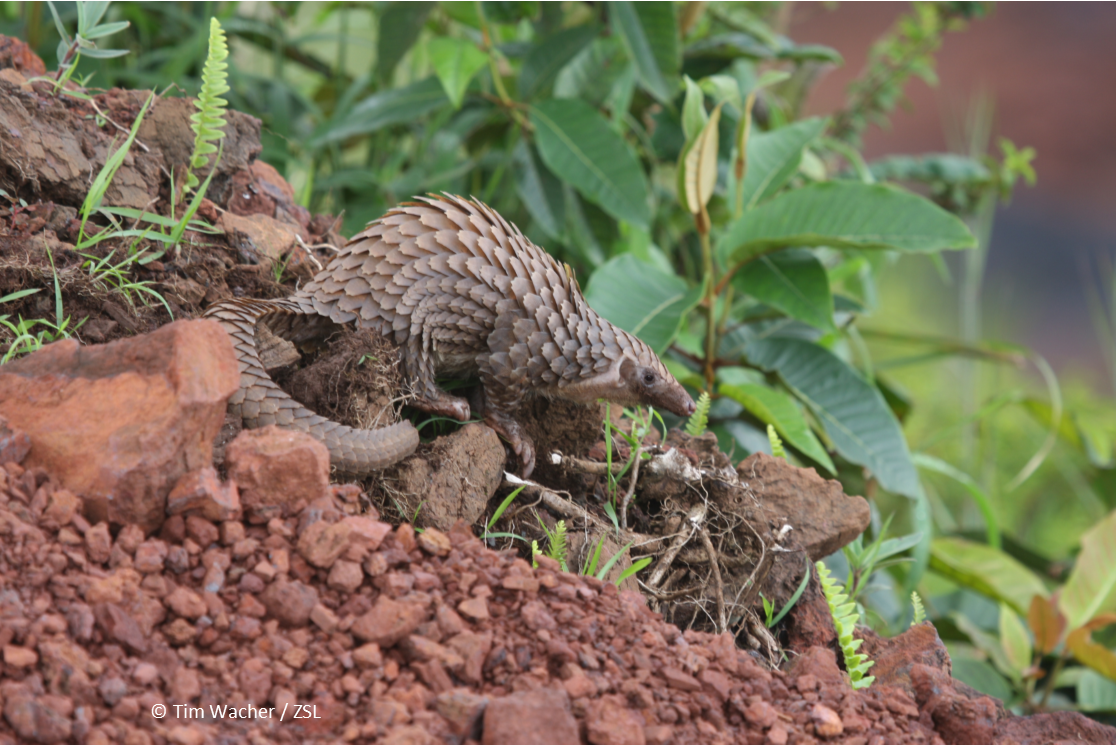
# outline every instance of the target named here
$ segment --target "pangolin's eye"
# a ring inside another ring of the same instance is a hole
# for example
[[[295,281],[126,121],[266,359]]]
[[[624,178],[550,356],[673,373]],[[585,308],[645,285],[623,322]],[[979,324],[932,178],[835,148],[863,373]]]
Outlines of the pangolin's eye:
[[[643,384],[651,386],[655,381],[655,377],[654,373],[650,371],[646,371],[643,375]]]

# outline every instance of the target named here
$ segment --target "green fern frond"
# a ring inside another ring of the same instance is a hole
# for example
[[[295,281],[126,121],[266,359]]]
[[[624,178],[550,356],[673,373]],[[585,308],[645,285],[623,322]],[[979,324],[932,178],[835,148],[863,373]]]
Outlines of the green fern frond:
[[[781,440],[773,425],[768,424],[767,429],[767,434],[770,444],[773,457],[782,458],[786,460],[786,453]]]
[[[706,430],[711,401],[708,392],[703,392],[699,397],[696,403],[696,409],[687,422],[685,429],[688,434],[693,437],[701,436]]]
[[[816,564],[824,595],[831,611],[849,678],[854,689],[867,688],[876,678],[865,674],[875,661],[868,660],[865,655],[857,652],[863,641],[852,636],[859,620],[855,604],[849,601],[848,597],[834,580],[823,562],[819,560]],[[769,426],[770,438],[773,429]]]
[[[538,555],[542,554],[538,546],[537,541],[533,539],[531,542],[531,550],[532,564],[533,568],[537,568],[538,564],[536,558]]]
[[[911,599],[913,607],[913,617],[912,626],[920,624],[926,619],[926,612],[918,592],[913,591],[911,594]]]
[[[220,97],[231,89],[227,84],[227,64],[228,50],[224,31],[216,18],[211,18],[209,49],[202,76],[203,84],[195,105],[198,111],[191,116],[192,128],[196,136],[193,153],[190,161],[186,185],[187,189],[194,189],[200,182],[194,171],[206,166],[209,161],[208,156],[217,152],[217,148],[213,143],[225,137],[222,129],[226,124],[224,117],[227,101]]]
[[[566,566],[567,544],[567,528],[564,520],[559,520],[556,524],[554,530],[548,534],[549,539],[547,556],[559,562],[565,572]]]

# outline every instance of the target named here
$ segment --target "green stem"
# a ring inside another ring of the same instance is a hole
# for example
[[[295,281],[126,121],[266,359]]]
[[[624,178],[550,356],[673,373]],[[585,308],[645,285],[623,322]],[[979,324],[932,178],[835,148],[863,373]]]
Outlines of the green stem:
[[[705,367],[706,390],[712,394],[714,379],[714,361],[716,357],[717,343],[716,304],[717,295],[715,291],[716,282],[714,265],[708,231],[708,217],[704,225],[700,225],[699,235],[702,249],[704,269],[704,276],[706,280],[706,311],[707,325]]]

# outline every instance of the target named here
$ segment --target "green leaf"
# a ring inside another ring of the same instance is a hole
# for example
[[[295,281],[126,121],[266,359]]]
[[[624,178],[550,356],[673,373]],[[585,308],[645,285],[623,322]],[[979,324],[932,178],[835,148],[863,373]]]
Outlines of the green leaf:
[[[1059,610],[1066,616],[1068,629],[1073,630],[1088,622],[1101,608],[1102,602],[1113,590],[1117,576],[1117,558],[1115,554],[1115,512],[1110,512],[1103,520],[1083,534],[1081,540],[1081,551],[1058,601]],[[1113,611],[1111,607],[1105,611]]]
[[[1016,612],[1008,604],[1001,602],[1000,609],[999,629],[1002,647],[1006,658],[1017,680],[1021,678],[1024,671],[1031,665],[1032,657],[1032,646],[1025,628]]]
[[[682,124],[685,138],[688,144],[698,137],[709,118],[704,103],[705,93],[689,76],[684,76],[686,91],[682,114]]]
[[[865,381],[853,368],[829,351],[815,344],[798,339],[773,338],[751,341],[744,350],[750,362],[768,371],[776,371],[797,397],[808,405],[819,419],[838,452],[847,460],[869,468],[884,489],[913,498],[921,495],[921,488],[900,426],[878,390]]]
[[[932,541],[930,568],[960,585],[978,592],[992,599],[1008,603],[1018,614],[1026,614],[1033,596],[1038,595],[1047,598],[1050,594],[1040,578],[1015,559],[1004,552],[988,546],[953,537],[944,537]]]
[[[637,75],[642,86],[663,104],[669,104],[674,97],[676,90],[674,83],[680,64],[678,37],[674,2],[645,2],[635,3],[624,0],[608,4],[611,24],[614,30],[619,33],[636,67]]]
[[[830,475],[836,475],[836,470],[829,456],[807,424],[793,398],[783,392],[758,384],[745,384],[735,385],[722,383],[718,390],[721,394],[729,397],[741,404],[752,414],[763,422],[773,426],[782,438],[809,458],[823,467]]]
[[[378,15],[377,52],[377,74],[382,84],[388,84],[398,63],[414,44],[423,28],[430,11],[435,4],[431,2],[390,2]]]
[[[466,90],[471,80],[488,62],[488,56],[473,43],[464,39],[441,37],[430,40],[428,49],[432,64],[445,92],[455,109],[460,108]]]
[[[646,230],[651,218],[648,202],[648,184],[641,166],[623,139],[595,109],[581,101],[570,99],[546,101],[532,107],[530,114],[540,155],[550,170],[615,218],[629,222]]]
[[[312,137],[310,147],[317,147],[354,136],[371,133],[391,125],[412,122],[427,113],[447,103],[448,99],[438,78],[433,76],[401,88],[379,92],[359,102],[344,118],[321,129]]]
[[[1008,700],[1013,696],[1012,688],[1006,680],[987,661],[952,655],[952,673],[954,677],[982,693],[1004,700]]]
[[[885,249],[923,252],[974,247],[976,240],[962,221],[924,198],[889,185],[834,181],[809,185],[777,196],[749,212],[733,223],[718,244],[718,254],[725,266],[733,267],[753,257],[788,247],[828,246],[841,249]]]
[[[732,283],[740,291],[799,320],[823,331],[834,331],[833,308],[829,279],[823,265],[811,251],[790,249],[758,258],[751,262],[733,276]]]
[[[822,133],[829,121],[824,118],[811,118],[772,131],[752,134],[747,145],[747,170],[742,188],[745,210],[751,210],[759,203],[775,194],[795,173],[799,166],[804,148]]]
[[[538,93],[544,92],[554,81],[561,69],[595,39],[601,28],[596,24],[585,24],[562,30],[549,36],[532,46],[524,60],[519,79],[519,95],[522,100],[528,100]]]
[[[1076,701],[1079,709],[1088,712],[1114,712],[1117,692],[1114,682],[1091,670],[1083,670],[1078,679],[1076,686]]]
[[[597,312],[616,326],[637,336],[659,353],[666,349],[676,335],[687,312],[694,308],[702,297],[703,286],[689,288],[682,279],[643,262],[627,253],[607,261],[593,274],[585,291],[585,298]]]
[[[100,25],[86,31],[83,35],[86,39],[93,40],[105,37],[121,31],[130,26],[129,20]]]
[[[519,139],[513,152],[513,157],[516,168],[517,187],[522,203],[539,227],[552,238],[558,239],[563,235],[565,223],[565,202],[561,183],[546,168],[539,160],[534,148],[525,139]]]
[[[702,212],[712,196],[717,180],[718,170],[717,163],[719,136],[718,128],[723,104],[718,104],[703,127],[698,137],[684,157],[684,174],[685,206],[693,215]]]
[[[995,511],[989,498],[972,477],[944,461],[923,453],[913,454],[913,461],[920,468],[933,471],[949,477],[958,482],[971,496],[981,512],[986,523],[987,539],[989,545],[997,549],[1001,548],[1001,535]]]

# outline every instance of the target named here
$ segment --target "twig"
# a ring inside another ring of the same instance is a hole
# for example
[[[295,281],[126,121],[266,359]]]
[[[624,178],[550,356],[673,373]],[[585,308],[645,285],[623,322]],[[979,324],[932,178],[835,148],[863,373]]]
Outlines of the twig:
[[[653,590],[658,588],[665,574],[679,552],[692,536],[694,531],[704,522],[706,514],[706,505],[703,503],[692,508],[687,517],[687,522],[692,529],[688,531],[682,531],[676,535],[668,548],[661,556],[649,577],[647,584]]]
[[[130,130],[123,127],[113,120],[99,108],[94,98],[91,95],[87,100],[98,115],[112,125],[118,130],[126,135],[130,135]],[[149,148],[137,138],[132,141],[138,145],[146,152],[150,152]]]
[[[569,471],[595,476],[605,476],[610,472],[608,464],[564,455],[556,451],[551,454],[552,465],[561,465]],[[622,472],[624,465],[616,462],[612,467],[612,473],[617,476]]]
[[[717,560],[717,554],[706,527],[702,526],[698,531],[708,555],[715,589],[715,597],[717,605],[718,615],[716,623],[716,632],[720,634],[728,629],[728,624],[725,611],[724,591],[719,564]]]
[[[629,486],[621,502],[619,520],[621,529],[627,531],[627,509],[634,494],[638,478],[642,452],[642,447],[638,444],[636,449]]]

